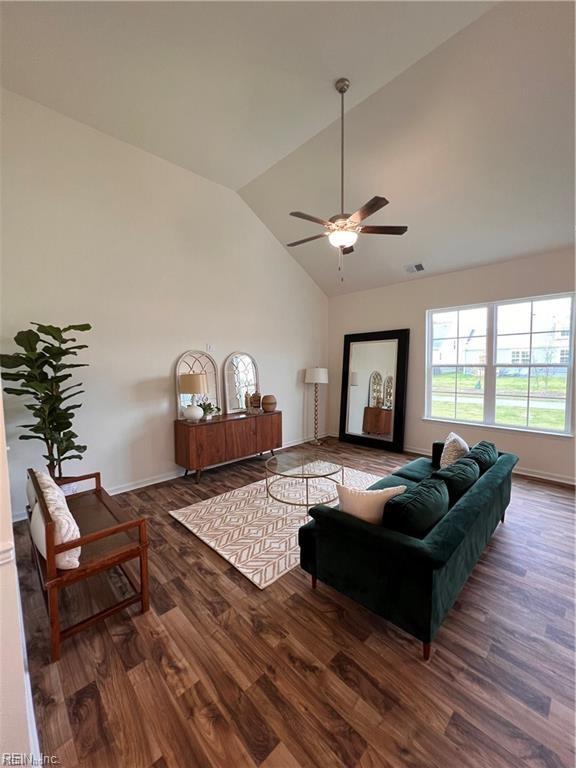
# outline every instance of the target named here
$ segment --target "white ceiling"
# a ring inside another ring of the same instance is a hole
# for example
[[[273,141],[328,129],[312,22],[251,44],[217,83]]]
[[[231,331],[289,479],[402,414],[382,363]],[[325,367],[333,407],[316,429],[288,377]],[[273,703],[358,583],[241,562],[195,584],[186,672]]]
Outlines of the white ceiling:
[[[501,3],[349,112],[346,121],[347,161],[346,210],[353,211],[374,195],[384,195],[391,203],[366,223],[408,225],[405,236],[360,236],[354,254],[345,257],[344,284],[339,279],[336,250],[324,239],[289,250],[328,295],[360,290],[508,259],[570,245],[574,239],[574,7],[572,3]],[[288,216],[295,209],[326,218],[339,211],[339,127],[337,121],[239,192],[283,244],[321,231],[319,226]],[[402,267],[421,261],[427,270],[419,275],[408,275]]]
[[[346,258],[344,284],[338,281],[335,251],[325,240],[289,250],[329,296],[421,277],[404,273],[403,265],[423,261],[428,275],[492,262],[571,244],[574,234],[574,5],[562,2],[475,3],[471,2],[229,2],[2,2],[2,81],[6,88],[238,191],[282,243],[316,233],[314,225],[287,216],[294,208],[326,217],[338,210],[339,101],[331,83],[343,74],[353,81],[347,100],[347,209],[353,210],[377,193],[390,199],[390,205],[367,222],[409,225],[404,237],[361,236],[354,254]]]
[[[313,2],[307,3],[122,2],[3,2],[2,77],[5,87],[78,120],[232,188],[239,189],[331,123],[340,109],[329,86],[337,76],[346,75],[355,83],[346,107],[352,107],[483,13],[492,4],[469,2]]]

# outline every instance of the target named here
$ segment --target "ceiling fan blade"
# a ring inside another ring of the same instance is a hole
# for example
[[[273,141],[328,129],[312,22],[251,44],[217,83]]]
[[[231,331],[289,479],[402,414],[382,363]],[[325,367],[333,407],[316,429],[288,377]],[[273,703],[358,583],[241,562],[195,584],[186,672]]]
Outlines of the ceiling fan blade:
[[[390,202],[386,198],[379,196],[375,196],[349,217],[349,220],[354,222],[359,223],[372,215],[385,206]]]
[[[351,253],[354,252],[354,247],[352,246],[348,246],[350,247],[343,247],[341,250],[343,255],[346,255]]]
[[[291,247],[296,246],[325,237],[329,233],[323,233],[309,237],[296,241],[287,244],[287,247]]]
[[[299,211],[295,211],[290,213],[290,215],[295,217],[316,223],[320,224],[324,226],[330,226],[330,222],[329,222],[324,219],[317,217]]]
[[[361,234],[377,234],[398,235],[402,235],[408,230],[407,226],[362,226],[360,229]]]

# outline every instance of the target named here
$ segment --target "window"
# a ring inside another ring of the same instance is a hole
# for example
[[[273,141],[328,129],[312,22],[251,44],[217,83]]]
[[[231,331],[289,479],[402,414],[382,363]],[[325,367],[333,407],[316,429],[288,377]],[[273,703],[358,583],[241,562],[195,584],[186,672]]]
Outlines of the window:
[[[448,421],[459,421],[540,431],[569,432],[571,420],[570,408],[573,376],[572,351],[573,342],[572,295],[560,295],[481,305],[427,311],[427,382],[426,417]]]

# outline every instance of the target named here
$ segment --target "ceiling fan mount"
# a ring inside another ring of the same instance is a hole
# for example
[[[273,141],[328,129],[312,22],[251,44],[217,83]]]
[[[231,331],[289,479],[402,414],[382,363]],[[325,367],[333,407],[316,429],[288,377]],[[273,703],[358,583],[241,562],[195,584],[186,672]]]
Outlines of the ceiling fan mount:
[[[289,243],[287,247],[294,247],[327,236],[332,246],[339,248],[339,269],[342,269],[342,255],[353,252],[357,238],[361,234],[372,234],[403,235],[407,230],[407,226],[364,226],[362,222],[388,204],[388,200],[381,196],[375,196],[354,213],[350,214],[344,212],[344,96],[350,86],[350,82],[348,78],[343,77],[335,80],[334,87],[341,97],[341,111],[340,120],[341,124],[340,171],[340,192],[341,212],[334,215],[327,219],[314,216],[298,211],[290,212],[292,216],[319,224],[324,227],[324,232]]]

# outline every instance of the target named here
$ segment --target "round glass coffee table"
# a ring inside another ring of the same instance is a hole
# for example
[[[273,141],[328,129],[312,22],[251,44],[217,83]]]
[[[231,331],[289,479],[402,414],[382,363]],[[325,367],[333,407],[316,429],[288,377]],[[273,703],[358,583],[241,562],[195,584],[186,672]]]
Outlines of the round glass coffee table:
[[[274,456],[266,461],[266,492],[269,497],[283,504],[300,507],[309,507],[318,504],[327,504],[335,501],[338,497],[335,485],[344,483],[344,469],[343,465],[326,460],[321,454],[313,451],[299,451]]]

